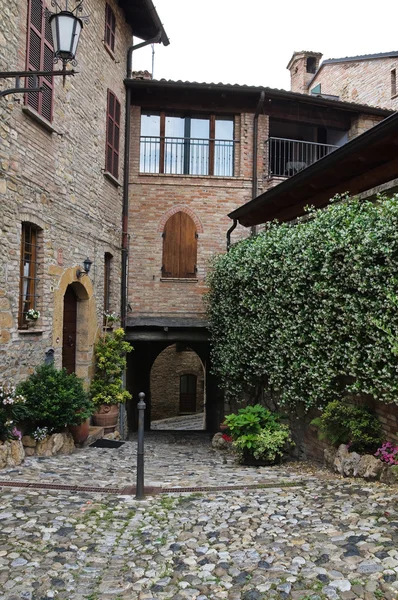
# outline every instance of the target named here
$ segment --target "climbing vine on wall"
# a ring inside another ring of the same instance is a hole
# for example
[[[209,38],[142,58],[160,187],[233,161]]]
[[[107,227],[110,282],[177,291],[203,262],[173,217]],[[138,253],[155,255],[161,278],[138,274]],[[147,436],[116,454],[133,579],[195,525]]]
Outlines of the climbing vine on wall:
[[[211,330],[214,371],[220,378],[223,388],[230,397],[241,398],[243,393],[259,385],[278,395],[280,403],[291,406],[302,401],[307,407],[320,406],[349,392],[367,394],[386,402],[398,402],[398,194],[389,199],[380,197],[376,203],[345,197],[336,197],[327,210],[311,210],[309,216],[295,224],[268,223],[265,231],[256,237],[239,242],[228,253],[215,257],[209,277],[209,291],[206,301]]]

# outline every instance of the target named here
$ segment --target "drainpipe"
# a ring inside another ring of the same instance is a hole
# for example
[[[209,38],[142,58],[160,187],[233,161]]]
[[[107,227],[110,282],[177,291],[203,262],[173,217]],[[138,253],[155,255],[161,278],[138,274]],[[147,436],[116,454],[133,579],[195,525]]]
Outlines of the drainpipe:
[[[233,224],[227,232],[227,253],[230,249],[231,243],[231,235],[233,231],[237,226],[237,219],[233,219]]]
[[[252,182],[252,200],[256,197],[258,192],[257,179],[257,169],[258,147],[258,119],[261,109],[263,108],[265,96],[265,91],[263,90],[260,95],[260,98],[255,112],[253,126],[253,159]],[[252,225],[251,230],[251,235],[256,235],[257,231],[257,227]]]
[[[121,277],[121,326],[125,330],[126,322],[127,292],[128,243],[128,218],[129,200],[128,196],[129,192],[129,173],[130,153],[131,93],[131,88],[127,85],[126,94],[125,117],[125,140],[124,163],[123,194],[122,223],[122,254]],[[127,50],[126,71],[127,80],[132,78],[132,53],[141,48],[154,43],[160,43],[162,40],[162,35],[160,31],[154,38],[135,45],[132,44]]]

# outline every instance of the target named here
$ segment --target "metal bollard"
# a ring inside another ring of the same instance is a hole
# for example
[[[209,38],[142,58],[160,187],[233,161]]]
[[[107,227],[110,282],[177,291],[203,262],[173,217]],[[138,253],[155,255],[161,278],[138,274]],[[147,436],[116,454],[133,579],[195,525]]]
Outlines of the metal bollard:
[[[138,500],[145,499],[144,486],[144,413],[146,406],[144,401],[145,393],[141,392],[139,395],[139,401],[137,406],[138,410],[138,433],[137,456],[137,477],[136,494],[135,498]]]

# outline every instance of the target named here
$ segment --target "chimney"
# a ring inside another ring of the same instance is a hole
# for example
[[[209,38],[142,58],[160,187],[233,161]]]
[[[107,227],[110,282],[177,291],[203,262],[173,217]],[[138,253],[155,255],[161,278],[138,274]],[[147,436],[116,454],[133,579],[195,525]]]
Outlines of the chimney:
[[[146,70],[142,71],[133,71],[132,75],[133,79],[144,80],[152,80],[152,76],[150,72]]]
[[[294,92],[308,94],[308,84],[312,79],[317,71],[319,66],[319,63],[322,57],[322,53],[306,51],[302,51],[298,52],[294,52],[292,57],[287,65],[287,69],[290,70],[291,78],[291,91]]]

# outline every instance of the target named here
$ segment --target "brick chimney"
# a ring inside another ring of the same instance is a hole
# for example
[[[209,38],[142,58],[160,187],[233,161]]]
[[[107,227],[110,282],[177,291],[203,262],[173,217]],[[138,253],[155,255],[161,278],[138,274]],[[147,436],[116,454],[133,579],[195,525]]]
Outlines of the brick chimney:
[[[133,71],[132,75],[133,79],[144,80],[152,80],[152,76],[150,72],[146,70],[142,71]]]
[[[294,52],[292,57],[289,62],[286,68],[290,71],[291,77],[291,91],[295,92],[308,94],[308,84],[318,69],[320,61],[322,57],[322,53],[306,51],[302,51],[298,52]]]

